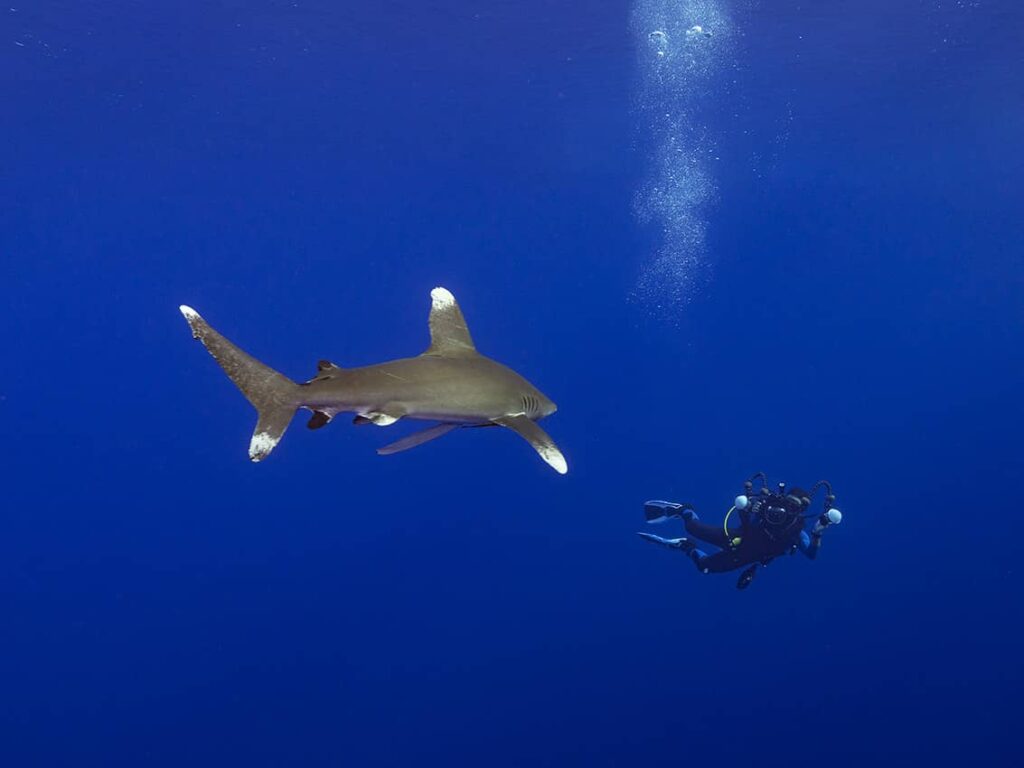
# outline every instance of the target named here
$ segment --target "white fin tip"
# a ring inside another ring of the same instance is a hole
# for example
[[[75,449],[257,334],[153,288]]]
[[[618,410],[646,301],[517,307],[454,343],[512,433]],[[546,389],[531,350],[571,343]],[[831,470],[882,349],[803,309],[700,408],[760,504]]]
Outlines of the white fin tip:
[[[455,299],[452,293],[444,287],[435,287],[431,292],[431,298],[433,303],[436,308],[444,308],[455,304]]]
[[[249,457],[254,462],[258,462],[265,458],[273,449],[279,441],[279,438],[276,439],[266,432],[258,432],[253,434],[250,444],[249,451]]]
[[[180,305],[179,308],[180,311],[187,321],[191,322],[196,319],[200,317],[199,313],[192,308],[186,305]]]
[[[547,448],[539,451],[542,458],[546,462],[560,474],[565,475],[568,470],[568,465],[562,453],[557,448]]]

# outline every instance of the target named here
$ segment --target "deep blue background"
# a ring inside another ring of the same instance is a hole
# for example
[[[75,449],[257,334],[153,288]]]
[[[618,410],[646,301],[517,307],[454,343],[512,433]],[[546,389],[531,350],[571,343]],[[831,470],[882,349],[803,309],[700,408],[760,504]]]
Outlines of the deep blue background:
[[[646,169],[633,107],[637,73],[628,2],[180,2],[13,2],[0,16],[0,299],[0,416],[4,489],[0,520],[0,764],[7,766],[447,766],[910,765],[1018,765],[1022,641],[1020,497],[1024,328],[1024,149],[1024,12],[1016,1],[733,3],[739,38],[732,62],[709,87],[707,120],[719,148],[706,280],[689,305],[670,312],[626,300],[656,241],[630,210]],[[253,411],[190,336],[176,305],[189,302],[244,348],[296,379],[308,378],[321,356],[353,366],[424,349],[429,289],[438,284],[457,294],[481,350],[521,370],[561,406],[545,424],[571,462],[564,479],[504,430],[465,432],[390,459],[373,452],[398,433],[338,424],[310,434],[297,422],[267,463],[246,461]],[[746,593],[636,539],[645,497],[687,498],[714,520],[755,469],[796,484],[831,478],[846,516],[814,564],[799,558],[772,566]]]

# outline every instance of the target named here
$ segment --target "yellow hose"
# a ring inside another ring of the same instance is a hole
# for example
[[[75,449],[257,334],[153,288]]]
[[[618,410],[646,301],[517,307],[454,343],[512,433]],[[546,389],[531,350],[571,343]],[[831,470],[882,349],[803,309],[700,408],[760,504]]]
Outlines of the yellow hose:
[[[728,528],[728,522],[731,515],[735,510],[735,505],[728,510],[725,516],[723,523],[723,529],[725,537],[728,542],[730,539]]]

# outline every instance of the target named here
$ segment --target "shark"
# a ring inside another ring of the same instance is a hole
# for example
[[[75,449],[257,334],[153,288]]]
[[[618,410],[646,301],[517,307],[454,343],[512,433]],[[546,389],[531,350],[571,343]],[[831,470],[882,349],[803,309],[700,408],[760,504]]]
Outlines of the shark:
[[[443,286],[432,289],[429,317],[430,345],[421,355],[360,367],[342,367],[326,360],[319,361],[316,376],[300,384],[252,357],[212,328],[196,310],[184,304],[179,308],[192,332],[257,411],[257,422],[248,448],[252,462],[263,461],[277,446],[299,408],[312,411],[307,427],[315,430],[328,425],[339,413],[354,413],[354,423],[387,427],[401,420],[429,421],[435,423],[377,450],[380,455],[392,455],[426,443],[460,428],[496,426],[507,428],[527,441],[545,462],[561,474],[568,472],[567,460],[548,434],[536,422],[556,412],[557,405],[516,371],[478,352],[456,298]]]

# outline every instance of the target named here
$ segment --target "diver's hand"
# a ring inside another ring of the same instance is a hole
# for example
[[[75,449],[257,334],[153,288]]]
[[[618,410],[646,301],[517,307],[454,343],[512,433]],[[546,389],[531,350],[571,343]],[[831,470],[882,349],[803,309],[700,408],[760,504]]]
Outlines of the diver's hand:
[[[838,509],[832,508],[821,515],[816,522],[811,533],[819,537],[826,528],[832,525],[836,525],[840,523],[842,519],[842,514]]]

